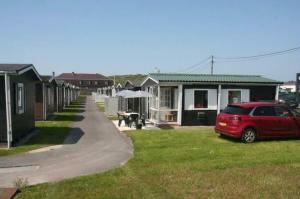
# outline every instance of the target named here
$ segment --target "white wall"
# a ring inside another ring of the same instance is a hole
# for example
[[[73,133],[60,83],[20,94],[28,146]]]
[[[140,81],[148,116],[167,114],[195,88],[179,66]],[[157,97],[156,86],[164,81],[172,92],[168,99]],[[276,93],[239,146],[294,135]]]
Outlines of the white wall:
[[[112,115],[116,116],[118,111],[118,100],[117,96],[116,98],[109,97],[111,98],[105,98],[105,111],[106,115]]]
[[[177,104],[178,102],[177,109],[178,109],[177,116],[177,121],[178,125],[181,125],[182,123],[182,95],[183,87],[184,86],[180,85],[178,87],[178,100]]]
[[[249,89],[222,89],[221,94],[221,109],[224,109],[228,104],[228,92],[229,90],[232,91],[232,90],[237,91],[241,91],[241,102],[249,102],[250,100],[250,91]]]
[[[187,110],[217,110],[217,89],[185,89],[184,94],[185,92],[185,96],[184,109]],[[194,105],[194,91],[197,90],[207,90],[208,92],[208,108],[195,108]]]
[[[296,92],[296,85],[281,85],[280,88],[282,89],[286,89],[290,91],[291,92]]]

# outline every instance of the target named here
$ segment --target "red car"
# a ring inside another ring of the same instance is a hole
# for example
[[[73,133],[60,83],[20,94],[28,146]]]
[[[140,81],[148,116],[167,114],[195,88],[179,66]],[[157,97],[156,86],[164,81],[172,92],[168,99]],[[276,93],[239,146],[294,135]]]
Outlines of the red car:
[[[285,105],[273,102],[250,102],[248,103],[241,103],[229,105],[220,113],[217,117],[215,128],[215,132],[220,134],[235,138],[240,138],[243,142],[248,143],[254,142],[257,139],[263,138],[300,137],[300,114],[295,111],[290,109]]]

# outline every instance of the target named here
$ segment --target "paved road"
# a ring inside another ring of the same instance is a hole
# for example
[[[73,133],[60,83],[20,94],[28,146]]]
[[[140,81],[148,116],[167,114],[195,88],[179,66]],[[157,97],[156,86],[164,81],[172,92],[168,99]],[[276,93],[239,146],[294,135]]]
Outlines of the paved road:
[[[14,181],[21,178],[28,180],[29,184],[35,184],[52,181],[58,181],[58,180],[101,172],[118,167],[123,164],[133,156],[133,149],[130,140],[119,132],[112,123],[103,114],[99,112],[91,97],[87,97],[86,104],[84,111],[78,115],[77,120],[74,124],[72,129],[67,137],[63,146],[53,150],[37,153],[29,153],[12,156],[0,157],[0,187],[5,187],[12,186]]]

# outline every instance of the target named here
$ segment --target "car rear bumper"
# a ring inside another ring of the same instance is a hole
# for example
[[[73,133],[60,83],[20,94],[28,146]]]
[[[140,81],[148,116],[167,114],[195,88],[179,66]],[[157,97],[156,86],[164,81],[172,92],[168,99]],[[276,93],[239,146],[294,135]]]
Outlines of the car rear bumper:
[[[216,127],[215,128],[215,132],[220,134],[235,138],[240,138],[242,133],[243,132],[241,132],[237,130],[228,130],[220,129]]]

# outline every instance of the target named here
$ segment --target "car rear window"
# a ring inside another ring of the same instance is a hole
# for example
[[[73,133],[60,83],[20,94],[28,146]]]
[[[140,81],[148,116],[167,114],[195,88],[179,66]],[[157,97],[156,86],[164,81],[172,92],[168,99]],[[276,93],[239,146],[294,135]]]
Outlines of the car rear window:
[[[222,112],[227,114],[242,115],[247,115],[251,112],[252,108],[246,108],[238,106],[236,106],[230,105],[226,107]]]

